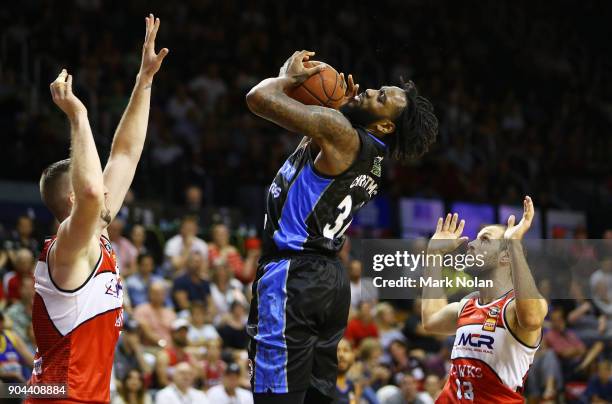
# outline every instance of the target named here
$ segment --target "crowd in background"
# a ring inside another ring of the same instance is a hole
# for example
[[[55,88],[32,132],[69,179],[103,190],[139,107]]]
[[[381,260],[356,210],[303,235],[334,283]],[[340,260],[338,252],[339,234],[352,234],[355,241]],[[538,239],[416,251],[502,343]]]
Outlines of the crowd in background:
[[[181,397],[218,403],[250,403],[246,324],[252,284],[261,250],[258,237],[240,238],[221,221],[206,229],[200,228],[198,215],[188,215],[181,218],[178,231],[164,235],[158,228],[141,224],[139,211],[126,209],[109,225],[108,232],[122,272],[125,307],[125,323],[117,346],[113,372],[113,403],[173,403]],[[398,403],[431,403],[440,391],[449,369],[453,338],[429,334],[423,328],[420,316],[420,300],[379,300],[378,291],[364,275],[362,264],[349,240],[339,254],[351,282],[351,309],[345,335],[338,348],[339,371],[337,388],[341,402],[393,404]],[[569,402],[598,402],[593,396],[612,401],[612,255],[609,248],[596,249],[583,245],[578,231],[572,252],[583,264],[588,259],[590,271],[583,273],[584,286],[575,281],[569,299],[551,299],[551,284],[535,275],[540,290],[550,303],[541,346],[529,374],[524,395],[535,402],[554,402],[562,397]],[[29,216],[20,216],[13,229],[4,234],[0,250],[2,322],[1,337],[6,343],[4,352],[0,352],[0,380],[8,382],[25,381],[29,375],[36,343],[33,337],[31,311],[34,293],[33,270],[42,242]],[[605,242],[612,242],[612,229],[601,235]],[[566,269],[557,266],[560,277]]]
[[[400,75],[415,82],[421,93],[432,100],[441,123],[439,142],[418,164],[388,170],[386,192],[393,197],[409,195],[497,203],[518,204],[528,192],[540,208],[555,207],[598,211],[611,205],[612,180],[609,158],[612,147],[610,132],[612,83],[607,72],[612,54],[606,41],[608,1],[594,1],[576,8],[570,0],[551,5],[530,2],[461,4],[449,1],[391,0],[375,3],[293,1],[289,3],[268,0],[249,3],[193,0],[175,3],[132,1],[117,8],[112,2],[78,0],[59,14],[53,4],[25,0],[0,10],[0,123],[7,135],[0,138],[0,147],[12,158],[0,160],[2,178],[35,181],[46,164],[66,157],[69,140],[66,123],[51,103],[47,87],[64,65],[75,75],[75,92],[86,103],[100,153],[105,159],[115,128],[127,101],[139,63],[143,15],[151,9],[163,20],[157,43],[172,51],[155,81],[147,143],[134,184],[136,196],[159,204],[178,203],[185,185],[196,183],[204,190],[206,206],[238,208],[249,224],[260,226],[262,192],[299,139],[250,114],[244,101],[245,93],[261,79],[276,75],[282,63],[297,49],[313,49],[317,57],[354,76],[363,89],[398,83]]]
[[[76,0],[60,10],[53,3],[25,0],[0,8],[0,124],[3,129],[0,147],[9,158],[0,159],[0,179],[35,182],[46,165],[67,156],[69,144],[67,124],[49,100],[48,86],[62,66],[74,73],[76,94],[85,102],[103,163],[138,67],[143,15],[151,11],[163,20],[156,43],[171,50],[154,84],[147,142],[131,192],[108,232],[121,266],[127,318],[116,352],[112,395],[115,403],[169,403],[181,396],[218,403],[249,402],[245,323],[249,308],[250,286],[261,250],[257,233],[262,223],[265,188],[299,139],[247,112],[244,94],[261,79],[275,75],[285,59],[297,49],[314,49],[318,57],[346,73],[353,73],[363,89],[398,82],[400,76],[414,80],[422,94],[432,100],[441,123],[439,141],[423,159],[408,166],[388,166],[384,191],[393,200],[402,195],[517,205],[528,192],[540,207],[572,208],[589,212],[588,228],[575,238],[611,238],[609,208],[612,202],[610,74],[608,31],[609,2],[595,1],[576,7],[566,0],[551,5],[523,1],[471,3],[388,0],[377,4],[349,2],[241,2],[202,0],[159,2],[130,1],[120,5],[96,0]],[[427,334],[421,326],[419,301],[381,302],[373,289],[361,286],[361,266],[348,245],[340,254],[351,278],[352,308],[345,338],[339,345],[338,391],[345,403],[350,395],[368,403],[428,403],[439,393],[447,373],[452,340]],[[595,253],[583,286],[592,294],[575,293],[573,300],[551,301],[543,342],[527,381],[526,397],[551,401],[556,397],[595,402],[595,396],[612,402],[612,389],[609,341],[612,335],[612,258]],[[0,380],[21,381],[27,378],[35,343],[31,330],[32,273],[44,235],[53,234],[53,227],[23,215],[0,230],[2,337],[14,351],[0,356]]]

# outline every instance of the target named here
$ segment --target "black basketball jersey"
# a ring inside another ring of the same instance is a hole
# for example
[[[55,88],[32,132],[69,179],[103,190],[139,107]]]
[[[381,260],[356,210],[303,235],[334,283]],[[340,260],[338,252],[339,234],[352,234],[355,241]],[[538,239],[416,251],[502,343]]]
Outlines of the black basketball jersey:
[[[356,211],[362,207],[378,193],[382,174],[382,161],[386,154],[386,146],[380,139],[360,128],[356,128],[360,141],[360,149],[354,163],[344,172],[335,176],[330,176],[319,173],[314,166],[314,158],[309,142],[302,143],[285,162],[277,174],[267,194],[263,242],[263,257],[278,255],[284,251],[332,254],[340,250],[344,241],[344,233],[350,224]]]

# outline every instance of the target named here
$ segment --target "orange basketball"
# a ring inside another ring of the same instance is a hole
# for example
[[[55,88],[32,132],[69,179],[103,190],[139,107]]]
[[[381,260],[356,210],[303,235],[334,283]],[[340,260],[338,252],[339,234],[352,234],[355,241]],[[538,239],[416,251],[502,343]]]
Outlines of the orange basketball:
[[[288,94],[290,97],[306,105],[317,105],[337,109],[345,102],[346,83],[341,78],[338,72],[331,66],[324,63],[325,67],[320,72],[312,76],[299,86],[290,90]],[[303,63],[305,67],[312,67],[318,63],[323,62],[308,61]]]

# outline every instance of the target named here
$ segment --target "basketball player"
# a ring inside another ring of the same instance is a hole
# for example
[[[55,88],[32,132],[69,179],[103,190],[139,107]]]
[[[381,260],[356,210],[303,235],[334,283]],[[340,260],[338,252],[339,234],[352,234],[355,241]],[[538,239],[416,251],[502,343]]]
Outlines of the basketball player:
[[[369,89],[357,96],[358,88],[349,75],[345,104],[340,111],[323,107],[305,105],[287,96],[286,92],[320,71],[321,65],[307,68],[303,65],[315,52],[301,51],[293,54],[281,68],[279,76],[262,81],[249,92],[246,98],[248,106],[254,113],[291,131],[306,136],[280,169],[269,188],[264,226],[264,239],[262,256],[253,286],[253,296],[247,330],[251,338],[248,356],[252,362],[252,386],[256,403],[308,403],[331,402],[334,396],[337,371],[337,345],[345,330],[350,302],[349,278],[336,255],[344,243],[343,234],[351,222],[354,213],[378,193],[382,175],[382,162],[388,155],[403,161],[421,156],[435,139],[438,125],[431,103],[419,95],[411,82],[400,87],[384,86],[377,90]]]
[[[538,291],[526,260],[521,243],[523,236],[530,228],[534,214],[534,207],[530,196],[524,198],[524,214],[518,225],[511,214],[506,225],[492,225],[484,227],[475,239],[468,244],[467,254],[481,258],[482,265],[465,270],[481,280],[491,280],[494,286],[482,288],[458,302],[448,304],[442,288],[425,288],[422,303],[422,325],[428,332],[456,335],[451,357],[452,362],[447,382],[436,403],[523,403],[522,391],[525,378],[541,341],[543,320],[547,313],[547,304]],[[461,220],[458,224],[458,214],[448,215],[445,219],[439,218],[436,230],[428,247],[428,255],[441,255],[450,253],[466,241],[467,237],[461,237],[465,222]],[[426,269],[425,276],[440,279],[441,268],[433,264]]]
[[[158,55],[154,51],[155,38],[161,21],[150,15],[146,20],[146,33],[140,70],[128,105],[115,134],[108,162],[102,170],[85,107],[72,91],[72,76],[64,69],[51,85],[52,100],[69,117],[71,132],[71,158],[54,163],[44,170],[40,181],[41,199],[60,223],[57,235],[45,241],[35,272],[35,296],[33,306],[33,324],[37,347],[31,384],[61,383],[67,385],[67,400],[57,402],[87,402],[102,403],[110,401],[110,379],[115,347],[123,323],[122,304],[122,286],[115,254],[108,239],[106,228],[119,210],[133,178],[145,140],[149,113],[152,81],[168,51],[163,48]],[[36,397],[31,397],[29,402],[37,402]]]

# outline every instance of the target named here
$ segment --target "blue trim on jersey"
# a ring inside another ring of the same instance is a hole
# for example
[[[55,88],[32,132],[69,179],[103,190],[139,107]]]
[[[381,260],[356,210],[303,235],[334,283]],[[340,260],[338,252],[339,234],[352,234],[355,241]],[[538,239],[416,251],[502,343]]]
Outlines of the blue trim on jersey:
[[[285,202],[280,219],[278,223],[279,228],[275,232],[273,238],[279,250],[303,250],[303,243],[308,239],[308,233],[306,224],[306,220],[314,208],[319,199],[332,180],[318,176],[313,170],[311,165],[307,163],[301,171],[289,190]]]
[[[366,131],[367,135],[377,142],[378,143],[384,147],[387,147],[385,143],[380,140],[380,139]]]
[[[292,179],[295,174],[296,170],[296,169],[292,164],[289,159],[285,161],[279,172],[286,180],[287,182],[291,182]]]
[[[257,333],[254,338],[257,342],[255,358],[254,381],[254,393],[270,392],[275,393],[288,393],[287,372],[287,363],[288,355],[285,337],[287,292],[286,286],[290,263],[290,260],[280,260],[267,264],[264,268],[264,275],[259,279],[257,288],[258,304],[258,326]]]

